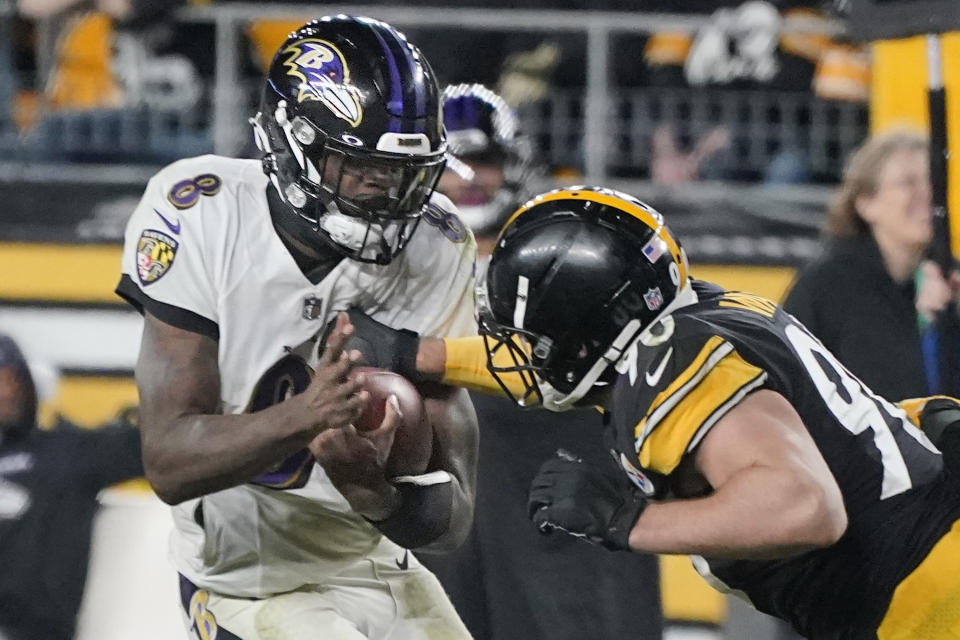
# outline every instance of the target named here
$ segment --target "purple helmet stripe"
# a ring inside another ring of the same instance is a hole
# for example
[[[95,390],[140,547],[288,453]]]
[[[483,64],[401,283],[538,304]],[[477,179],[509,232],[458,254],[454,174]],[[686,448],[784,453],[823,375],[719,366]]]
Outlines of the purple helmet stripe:
[[[421,81],[412,83],[415,92],[412,117],[415,133],[420,133],[425,131],[425,123],[426,119],[425,106],[425,83]],[[409,77],[415,77],[419,74],[423,73],[422,63],[418,64],[417,60],[414,57],[414,50],[409,44],[403,41],[398,41],[397,43],[403,53],[409,68]]]
[[[387,111],[391,114],[388,131],[398,133],[402,133],[402,118],[395,114],[402,113],[404,105],[402,84],[395,56],[381,34],[379,29],[375,27],[372,29],[384,52],[390,76],[390,84]]]

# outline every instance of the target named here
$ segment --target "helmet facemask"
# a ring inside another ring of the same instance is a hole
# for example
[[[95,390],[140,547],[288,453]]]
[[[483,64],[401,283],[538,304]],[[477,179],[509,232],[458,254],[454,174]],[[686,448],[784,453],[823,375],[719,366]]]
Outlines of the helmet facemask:
[[[416,155],[392,151],[407,146],[429,149],[429,143],[422,134],[382,134],[380,146],[391,151],[372,151],[351,146],[348,136],[342,136],[346,141],[331,139],[305,117],[297,116],[288,120],[285,101],[281,101],[265,127],[263,112],[251,120],[258,146],[264,153],[265,169],[281,197],[300,217],[307,221],[328,244],[347,257],[362,262],[387,264],[405,247],[416,228],[423,208],[429,199],[444,168],[444,150]]]
[[[568,410],[579,404],[602,404],[600,397],[616,379],[616,368],[636,340],[654,339],[676,309],[696,301],[684,252],[655,210],[625,194],[601,188],[576,187],[560,189],[535,197],[517,211],[509,224],[502,230],[477,296],[479,332],[485,339],[488,369],[518,405],[531,405],[537,399],[543,407],[556,411]]]
[[[660,314],[645,327],[639,319],[630,319],[614,339],[607,343],[593,338],[579,344],[561,338],[554,340],[548,336],[524,329],[499,323],[485,301],[482,293],[478,293],[478,317],[479,333],[483,337],[487,355],[487,368],[506,394],[522,407],[538,405],[552,411],[561,412],[575,408],[582,399],[587,398],[611,384],[616,375],[615,368],[631,345],[655,333],[676,309],[694,302],[697,298],[690,283],[685,283],[677,293],[676,298],[663,308]],[[508,362],[500,353],[507,353],[510,357]]]

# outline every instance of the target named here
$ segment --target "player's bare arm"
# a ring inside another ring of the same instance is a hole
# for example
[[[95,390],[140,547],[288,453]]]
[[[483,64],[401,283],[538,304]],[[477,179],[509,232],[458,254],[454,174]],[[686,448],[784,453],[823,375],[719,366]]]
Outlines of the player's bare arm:
[[[307,390],[265,410],[248,414],[220,415],[220,382],[216,340],[171,326],[146,313],[140,354],[136,368],[136,376],[141,402],[141,424],[145,470],[148,479],[160,498],[172,504],[250,481],[296,451],[305,447],[321,431],[350,424],[361,413],[367,395],[359,390],[359,383],[346,377],[360,354],[343,352],[349,333],[344,316],[329,337],[329,345]]]
[[[706,436],[696,452],[696,468],[715,490],[707,497],[648,504],[629,536],[630,547],[639,551],[698,554],[712,557],[765,558],[784,557],[835,543],[845,531],[847,519],[840,491],[828,467],[796,412],[784,398],[773,391],[761,390],[750,395],[721,419]]]
[[[449,527],[446,533],[427,546],[425,550],[441,551],[455,549],[467,536],[473,517],[475,498],[478,445],[478,425],[476,415],[468,394],[465,390],[437,384],[423,386],[425,408],[434,433],[434,451],[429,470],[444,470],[452,476]]]

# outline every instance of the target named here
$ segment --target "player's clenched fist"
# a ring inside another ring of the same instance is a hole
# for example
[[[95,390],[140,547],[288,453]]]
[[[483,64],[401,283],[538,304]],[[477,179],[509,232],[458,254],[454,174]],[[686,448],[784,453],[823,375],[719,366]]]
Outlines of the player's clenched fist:
[[[352,379],[348,377],[351,370],[361,357],[359,351],[345,351],[346,343],[354,329],[345,313],[340,312],[337,317],[336,325],[327,338],[327,343],[312,379],[306,390],[295,398],[301,403],[318,432],[331,428],[340,428],[351,424],[360,416],[369,399],[369,394],[362,389],[363,378],[361,374]]]
[[[556,456],[544,462],[531,484],[528,505],[528,514],[543,534],[557,529],[612,550],[630,550],[629,535],[647,503],[644,497],[615,478],[586,464],[576,456],[560,449]]]

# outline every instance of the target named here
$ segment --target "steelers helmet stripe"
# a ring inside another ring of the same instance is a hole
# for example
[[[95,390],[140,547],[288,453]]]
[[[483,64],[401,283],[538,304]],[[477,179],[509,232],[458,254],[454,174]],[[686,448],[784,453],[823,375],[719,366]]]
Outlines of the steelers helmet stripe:
[[[523,328],[526,314],[526,309],[528,300],[529,280],[526,276],[519,276],[517,284],[516,306],[514,312],[514,325],[518,328]]]
[[[680,282],[685,281],[688,276],[687,263],[677,242],[665,227],[661,214],[630,195],[610,189],[594,187],[575,187],[558,189],[537,196],[527,202],[514,212],[503,227],[501,233],[523,214],[537,205],[558,200],[585,200],[608,206],[631,215],[653,230],[656,235],[666,243],[667,247],[680,269]]]

